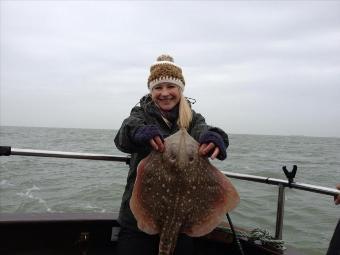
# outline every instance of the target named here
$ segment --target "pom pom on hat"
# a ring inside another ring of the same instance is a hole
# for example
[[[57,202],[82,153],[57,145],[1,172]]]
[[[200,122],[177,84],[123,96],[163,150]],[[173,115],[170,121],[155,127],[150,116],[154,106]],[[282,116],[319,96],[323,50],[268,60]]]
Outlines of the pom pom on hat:
[[[171,83],[178,86],[184,91],[185,81],[183,76],[181,67],[175,64],[174,61],[173,57],[169,55],[163,54],[157,58],[157,61],[151,65],[150,70],[150,74],[148,80],[148,87],[150,91],[151,91],[153,87],[159,84],[164,83]]]
[[[169,55],[164,54],[160,56],[157,58],[157,61],[165,61],[174,62],[174,61],[173,57]]]

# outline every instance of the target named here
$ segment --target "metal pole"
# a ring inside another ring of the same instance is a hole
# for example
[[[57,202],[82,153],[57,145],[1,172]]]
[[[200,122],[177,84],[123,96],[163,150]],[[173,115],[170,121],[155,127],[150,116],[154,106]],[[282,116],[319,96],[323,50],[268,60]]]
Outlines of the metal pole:
[[[281,184],[285,187],[288,187],[296,189],[303,190],[316,193],[332,196],[335,196],[340,195],[340,190],[338,190],[334,188],[329,188],[321,186],[302,183],[298,182],[294,182],[290,184],[289,184],[288,180],[278,179],[275,178],[258,176],[245,174],[235,173],[224,171],[222,171],[222,173],[231,178],[255,182],[264,183],[277,186]]]
[[[127,156],[122,156],[103,154],[82,153],[76,152],[78,153],[71,152],[53,151],[41,150],[23,149],[11,148],[11,155],[27,156],[46,157],[66,158],[79,159],[99,160],[110,161],[124,162],[128,163],[131,157]]]
[[[0,156],[18,155],[23,156],[51,157],[64,158],[84,159],[97,160],[102,160],[124,162],[128,164],[130,159],[130,155],[120,156],[102,154],[82,153],[70,152],[54,151],[40,150],[24,149],[12,148],[9,146],[0,146]],[[330,188],[302,183],[294,182],[290,184],[287,180],[278,179],[269,177],[265,177],[252,175],[229,172],[225,171],[220,171],[225,175],[231,178],[255,182],[264,183],[277,186],[281,184],[285,187],[289,187],[293,188],[317,193],[331,196],[335,196],[340,195],[340,191],[334,188]]]
[[[282,240],[283,221],[284,213],[285,194],[285,187],[281,184],[279,184],[278,198],[277,203],[277,208],[276,223],[275,238],[279,240]]]

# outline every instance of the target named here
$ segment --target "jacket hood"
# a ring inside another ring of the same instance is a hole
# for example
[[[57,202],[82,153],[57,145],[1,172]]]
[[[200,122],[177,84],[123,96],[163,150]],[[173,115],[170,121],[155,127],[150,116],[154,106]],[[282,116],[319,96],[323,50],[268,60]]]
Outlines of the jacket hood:
[[[141,107],[145,109],[146,106],[153,103],[152,99],[150,94],[146,94],[148,95],[143,96],[140,100],[139,102]]]

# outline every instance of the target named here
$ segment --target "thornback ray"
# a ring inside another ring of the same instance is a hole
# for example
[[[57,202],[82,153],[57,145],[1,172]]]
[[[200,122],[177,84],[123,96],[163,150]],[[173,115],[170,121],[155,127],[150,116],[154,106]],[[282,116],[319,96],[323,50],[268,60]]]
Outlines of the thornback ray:
[[[160,234],[159,254],[173,254],[179,233],[184,233],[193,237],[202,236],[211,232],[223,219],[226,213],[235,208],[239,202],[239,195],[235,188],[229,179],[210,163],[208,158],[199,156],[198,151],[199,146],[198,142],[189,135],[185,129],[182,129],[165,139],[165,151],[161,153],[153,150],[149,155],[140,162],[137,168],[137,175],[134,187],[130,201],[130,207],[137,221],[138,228],[143,231],[149,234]]]

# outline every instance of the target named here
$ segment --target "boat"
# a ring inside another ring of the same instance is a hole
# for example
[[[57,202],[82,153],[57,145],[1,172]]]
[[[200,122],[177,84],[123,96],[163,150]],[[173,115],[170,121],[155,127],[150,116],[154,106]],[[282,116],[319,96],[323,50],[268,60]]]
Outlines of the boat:
[[[117,221],[118,213],[28,213],[20,214],[12,213],[8,214],[2,213],[0,217],[0,238],[1,242],[0,254],[33,254],[37,255],[44,254],[79,254],[83,255],[98,254],[114,254],[120,227]],[[340,190],[302,183],[294,182],[294,176],[296,172],[296,167],[290,172],[284,167],[287,180],[228,172],[223,172],[227,177],[271,185],[275,185],[279,187],[277,207],[277,217],[275,237],[270,236],[265,230],[250,230],[234,227],[228,214],[229,222],[224,222],[207,235],[194,239],[194,255],[213,254],[272,255],[305,255],[293,248],[285,246],[282,237],[285,187],[288,187],[333,196],[340,194]],[[80,159],[103,160],[129,162],[129,156],[117,156],[111,155],[37,150],[12,148],[8,146],[0,146],[0,156],[7,156],[13,155],[26,156],[49,157]]]
[[[0,226],[1,230],[0,234],[1,242],[0,252],[2,255],[23,254],[33,254],[37,255],[56,254],[80,254],[84,255],[97,254],[109,254],[114,255],[119,229],[119,225],[116,220],[118,214],[102,213],[81,214],[63,213],[44,213],[42,214],[2,214],[0,220]],[[235,244],[233,235],[230,231],[229,225],[217,227],[212,233],[205,236],[194,239],[195,254],[199,255],[208,254],[240,254],[239,247]],[[242,238],[240,238],[243,254],[262,255],[274,255],[278,254],[297,255],[303,255],[291,248],[283,250],[263,244]]]

